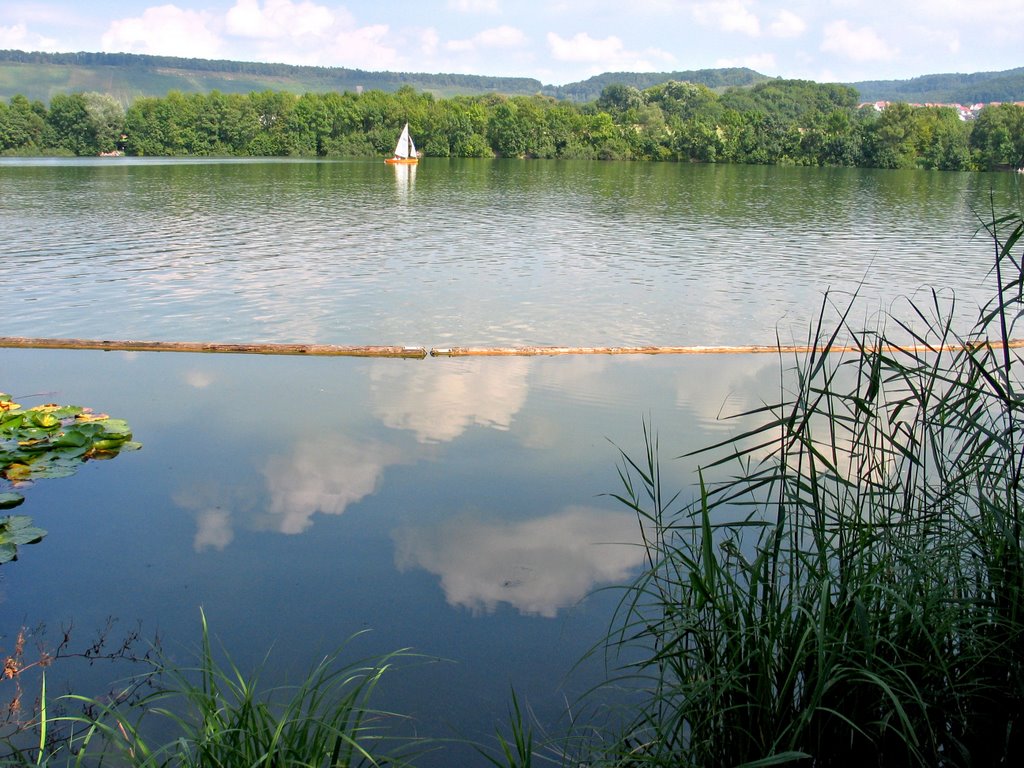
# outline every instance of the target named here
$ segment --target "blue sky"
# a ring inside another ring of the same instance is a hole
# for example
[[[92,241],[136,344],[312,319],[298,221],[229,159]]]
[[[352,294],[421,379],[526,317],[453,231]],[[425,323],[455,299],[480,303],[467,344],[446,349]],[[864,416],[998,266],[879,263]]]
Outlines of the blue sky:
[[[652,0],[422,0],[414,3],[389,0],[157,0],[46,0],[34,2],[0,0],[0,49],[127,52],[398,71],[443,72],[535,77],[546,84],[563,84],[608,71],[665,71],[744,65],[770,76],[844,82],[872,79],[904,79],[925,74],[1002,70],[1024,66],[1024,0],[700,0],[678,2]]]

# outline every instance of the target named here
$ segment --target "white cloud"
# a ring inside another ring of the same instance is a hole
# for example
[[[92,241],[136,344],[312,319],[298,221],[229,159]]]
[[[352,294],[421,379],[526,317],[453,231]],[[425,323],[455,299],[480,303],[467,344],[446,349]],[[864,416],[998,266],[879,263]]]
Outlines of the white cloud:
[[[522,47],[527,41],[526,37],[521,30],[510,26],[502,26],[485,30],[466,40],[452,40],[445,45],[448,50],[457,52],[470,51],[476,51],[482,49],[504,49]]]
[[[422,31],[419,36],[419,46],[421,53],[427,56],[432,56],[437,52],[440,41],[440,37],[435,29],[429,28]]]
[[[560,609],[572,606],[599,584],[622,582],[644,560],[644,550],[638,545],[639,531],[635,515],[580,507],[570,507],[549,516],[516,522],[457,519],[432,527],[402,529],[395,533],[397,567],[401,570],[418,567],[438,575],[448,603],[478,613],[494,611],[500,603],[508,604],[525,614],[554,617]]]
[[[448,0],[447,7],[451,10],[463,13],[484,14],[496,14],[500,12],[499,3],[495,0]]]
[[[269,39],[283,37],[319,36],[335,24],[335,16],[328,7],[317,5],[308,1],[294,3],[289,0],[266,0],[262,7],[259,0],[238,0],[228,12],[225,19],[227,33],[238,36]]]
[[[786,10],[781,10],[776,15],[775,19],[769,26],[769,33],[773,36],[783,38],[792,38],[797,37],[803,34],[807,26],[803,19],[790,11]]]
[[[871,27],[853,28],[845,19],[828,24],[825,29],[821,50],[829,53],[833,53],[858,62],[892,60],[899,51],[886,44]]]
[[[619,37],[613,35],[603,39],[592,38],[588,33],[578,33],[571,38],[563,38],[555,33],[548,33],[547,38],[549,49],[553,58],[559,61],[592,64],[599,70],[618,70],[649,71],[672,65],[676,58],[670,53],[653,48],[638,52],[627,50]]]
[[[51,51],[56,50],[57,40],[29,32],[26,24],[16,24],[10,27],[0,26],[0,49],[12,49],[36,51]]]
[[[147,8],[140,16],[113,21],[101,38],[102,51],[154,54],[204,58],[218,58],[222,53],[223,47],[221,39],[214,29],[215,17],[206,11],[184,10],[173,5],[164,5]]]
[[[921,19],[946,19],[960,23],[982,22],[984,26],[991,26],[992,20],[1001,19],[1008,25],[1016,25],[1024,22],[1024,5],[1018,0],[974,0],[967,2],[960,0],[909,0],[907,11],[909,17]]]
[[[736,32],[755,37],[761,34],[760,20],[748,8],[749,3],[745,0],[714,0],[710,2],[703,2],[694,4],[691,9],[694,17],[698,23],[710,26],[714,26],[726,32]]]
[[[547,38],[549,47],[554,58],[561,61],[584,62],[593,62],[605,59],[613,59],[619,56],[623,50],[622,41],[617,37],[611,36],[602,40],[592,38],[586,33],[578,33],[570,39],[565,39],[554,33],[548,33]]]
[[[316,57],[322,60],[332,61],[346,66],[364,69],[400,69],[404,64],[397,49],[387,41],[389,26],[381,24],[340,31],[335,35],[328,55]]]

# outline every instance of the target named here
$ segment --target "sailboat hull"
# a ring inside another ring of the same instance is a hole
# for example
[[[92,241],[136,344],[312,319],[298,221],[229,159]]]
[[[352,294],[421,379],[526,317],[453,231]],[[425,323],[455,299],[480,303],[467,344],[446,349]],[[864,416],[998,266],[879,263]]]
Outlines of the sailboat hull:
[[[386,158],[384,163],[391,164],[418,164],[418,158],[402,158],[394,157],[392,158]]]

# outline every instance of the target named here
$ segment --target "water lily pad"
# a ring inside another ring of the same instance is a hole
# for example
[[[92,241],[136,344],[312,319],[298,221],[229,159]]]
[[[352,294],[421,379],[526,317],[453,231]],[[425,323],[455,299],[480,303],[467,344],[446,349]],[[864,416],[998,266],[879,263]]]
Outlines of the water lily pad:
[[[36,543],[46,536],[47,531],[34,526],[31,518],[23,515],[11,515],[0,519],[0,564],[17,558],[17,546]]]
[[[112,419],[106,414],[96,414],[80,406],[69,406],[50,403],[25,410],[8,395],[0,392],[0,509],[9,509],[24,503],[24,495],[6,489],[29,487],[34,480],[65,477],[74,474],[82,463],[89,460],[112,459],[123,450],[137,450],[141,445],[131,441],[132,431],[124,419]],[[47,532],[32,525],[30,518],[22,516],[0,517],[0,564],[17,558],[17,546],[39,541]]]
[[[24,501],[24,497],[21,494],[12,492],[6,492],[4,493],[0,493],[0,509],[9,509],[18,506]]]
[[[122,436],[126,439],[130,438],[132,434],[131,429],[126,421],[122,419],[107,419],[103,424],[105,436],[109,438],[113,436]]]

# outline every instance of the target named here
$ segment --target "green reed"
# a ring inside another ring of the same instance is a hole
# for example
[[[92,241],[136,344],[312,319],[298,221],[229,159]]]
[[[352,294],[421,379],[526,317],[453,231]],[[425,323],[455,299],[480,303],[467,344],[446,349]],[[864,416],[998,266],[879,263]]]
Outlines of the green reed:
[[[68,733],[32,760],[22,759],[20,764],[83,765],[112,764],[122,766],[192,768],[362,766],[405,766],[419,742],[400,739],[389,727],[397,716],[370,708],[370,699],[385,672],[407,652],[401,651],[363,662],[341,663],[339,653],[329,655],[313,667],[297,685],[268,688],[260,686],[260,671],[245,673],[229,660],[219,662],[212,646],[206,620],[202,618],[202,644],[195,667],[184,667],[158,656],[151,671],[130,681],[126,691],[150,691],[145,694],[102,700],[76,695],[61,696],[63,706],[81,705],[82,713],[51,718],[49,726],[63,726]],[[151,734],[164,734],[153,742]]]
[[[614,683],[642,691],[642,702],[618,736],[588,747],[587,764],[632,766],[843,765],[949,766],[1017,764],[1024,756],[1024,558],[1020,483],[1024,458],[1020,355],[1007,344],[1022,313],[1022,263],[1015,251],[1024,231],[1020,215],[990,219],[986,228],[994,244],[996,295],[968,336],[956,334],[950,308],[934,294],[903,320],[890,317],[871,332],[854,329],[847,310],[826,325],[824,309],[808,342],[818,350],[797,358],[782,380],[779,399],[742,416],[760,425],[693,454],[704,461],[698,501],[682,506],[662,495],[657,438],[645,427],[646,456],[637,460],[622,452],[620,500],[638,514],[648,563],[620,605],[608,644],[624,660]],[[853,339],[855,353],[837,351]],[[728,479],[705,483],[712,474]]]

